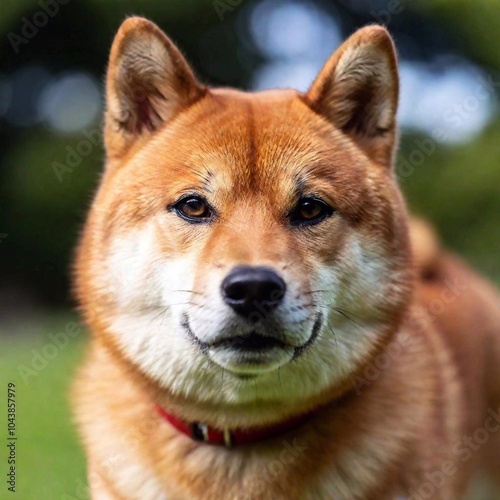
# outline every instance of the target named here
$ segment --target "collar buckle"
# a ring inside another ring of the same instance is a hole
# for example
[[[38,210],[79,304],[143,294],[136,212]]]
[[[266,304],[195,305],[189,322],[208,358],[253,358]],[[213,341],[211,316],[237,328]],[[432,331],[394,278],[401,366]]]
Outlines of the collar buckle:
[[[190,426],[191,435],[192,439],[197,440],[195,441],[209,442],[208,428],[205,424],[198,422],[193,422]]]

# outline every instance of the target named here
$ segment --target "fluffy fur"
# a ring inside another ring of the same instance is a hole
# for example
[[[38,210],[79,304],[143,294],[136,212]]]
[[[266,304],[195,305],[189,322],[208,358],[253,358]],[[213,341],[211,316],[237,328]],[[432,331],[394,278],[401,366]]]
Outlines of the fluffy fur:
[[[431,231],[422,222],[414,223],[409,237],[409,222],[391,165],[395,148],[398,87],[396,54],[386,29],[374,25],[358,31],[334,53],[305,95],[288,89],[251,94],[229,89],[209,89],[200,84],[178,50],[159,28],[144,19],[130,18],[120,27],[111,51],[107,82],[106,142],[107,165],[78,249],[75,290],[92,336],[88,356],[75,385],[76,413],[89,461],[89,481],[94,499],[370,499],[419,498],[422,486],[446,466],[454,468],[426,498],[455,499],[463,495],[474,472],[487,462],[494,470],[500,432],[490,432],[486,441],[462,461],[461,438],[472,433],[500,410],[500,316],[496,292],[465,265],[439,248]],[[225,276],[237,265],[264,265],[274,268],[288,285],[285,298],[274,314],[263,314],[256,327],[236,315],[221,299],[220,286]],[[275,423],[314,408],[312,420],[293,431],[253,445],[232,449],[195,442],[160,419],[154,411],[155,403],[187,421],[200,421],[225,430]],[[235,330],[242,335],[255,331],[281,336],[290,347],[268,356],[260,366],[242,365],[231,351],[203,349],[186,333],[185,318],[198,341],[208,346]],[[335,209],[332,215],[314,226],[290,227],[285,217],[301,195],[317,195]],[[218,212],[211,224],[189,224],[170,208],[184,194],[201,193]],[[321,325],[317,338],[302,355],[294,358],[294,348],[307,345],[318,317]]]

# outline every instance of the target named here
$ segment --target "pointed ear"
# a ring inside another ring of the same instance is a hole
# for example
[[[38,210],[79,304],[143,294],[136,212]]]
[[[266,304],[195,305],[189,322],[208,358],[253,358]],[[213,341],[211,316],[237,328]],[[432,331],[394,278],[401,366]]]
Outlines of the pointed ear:
[[[390,166],[396,138],[395,115],[397,110],[398,90],[397,58],[392,40],[386,29],[380,26],[368,26],[357,31],[331,56],[306,94],[305,99],[309,106],[354,140],[372,160]]]
[[[114,40],[111,51],[106,83],[106,99],[107,103],[105,139],[108,156],[121,156],[136,139],[153,134],[157,129],[170,120],[180,111],[190,105],[204,94],[205,88],[198,83],[192,71],[183,56],[167,36],[154,24],[143,18],[133,17],[126,20],[121,26]]]

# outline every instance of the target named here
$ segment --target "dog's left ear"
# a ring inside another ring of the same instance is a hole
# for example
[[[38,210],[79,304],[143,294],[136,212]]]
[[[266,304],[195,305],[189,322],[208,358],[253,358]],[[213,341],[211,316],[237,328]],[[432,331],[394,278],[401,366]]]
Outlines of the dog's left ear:
[[[353,139],[356,144],[373,160],[390,166],[395,145],[396,131],[395,118],[398,100],[398,84],[397,61],[394,45],[390,36],[386,29],[380,26],[368,26],[357,31],[330,57],[305,96],[305,100],[311,108]]]

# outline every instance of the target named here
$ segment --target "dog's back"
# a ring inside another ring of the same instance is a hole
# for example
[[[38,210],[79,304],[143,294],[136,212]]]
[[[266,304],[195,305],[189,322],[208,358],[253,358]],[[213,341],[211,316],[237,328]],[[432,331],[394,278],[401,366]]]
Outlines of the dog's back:
[[[448,362],[456,380],[457,400],[459,407],[455,414],[448,415],[452,427],[458,430],[452,443],[455,463],[469,471],[482,470],[495,480],[500,477],[500,312],[498,292],[492,285],[483,279],[460,259],[441,248],[436,236],[430,226],[423,221],[413,219],[410,227],[418,280],[416,292],[417,300],[425,312],[422,316],[415,316],[415,322],[422,329],[433,327],[443,340],[443,347],[449,353]],[[447,476],[456,474],[456,467],[443,463],[428,480],[437,491],[437,483]],[[468,474],[463,474],[465,487],[468,482]]]

